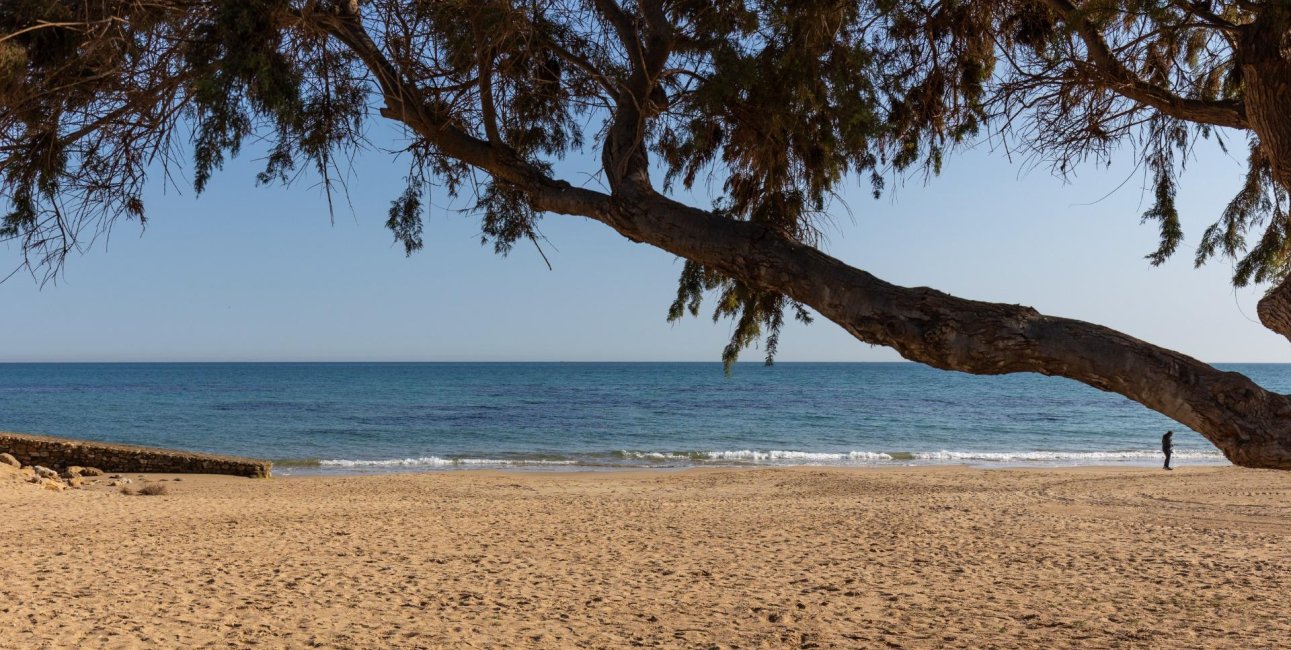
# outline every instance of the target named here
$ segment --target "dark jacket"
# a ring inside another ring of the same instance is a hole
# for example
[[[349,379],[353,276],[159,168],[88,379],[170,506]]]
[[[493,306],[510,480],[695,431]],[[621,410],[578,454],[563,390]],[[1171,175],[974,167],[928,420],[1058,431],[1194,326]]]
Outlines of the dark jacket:
[[[1172,453],[1174,447],[1173,442],[1173,436],[1170,434],[1165,434],[1162,438],[1162,451],[1167,454]]]

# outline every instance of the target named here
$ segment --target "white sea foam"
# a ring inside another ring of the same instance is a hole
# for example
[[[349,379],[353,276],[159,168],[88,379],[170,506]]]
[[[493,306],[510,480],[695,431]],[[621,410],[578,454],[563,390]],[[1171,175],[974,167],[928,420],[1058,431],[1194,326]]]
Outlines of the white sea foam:
[[[1163,458],[1162,452],[1154,450],[1131,450],[1103,452],[1035,451],[1000,452],[952,451],[942,450],[933,452],[913,452],[912,457],[917,460],[936,461],[1022,462],[1125,462]],[[1172,456],[1177,459],[1204,460],[1219,461],[1225,459],[1219,451],[1176,451]]]
[[[854,451],[838,453],[782,450],[769,450],[765,451],[749,450],[731,450],[729,451],[710,451],[705,453],[706,458],[710,460],[727,461],[751,461],[755,462],[776,461],[794,461],[811,463],[816,462],[860,462],[889,461],[894,459],[888,453],[861,451]]]
[[[1044,462],[1055,463],[1089,464],[1154,461],[1163,458],[1163,453],[1153,450],[1091,451],[1009,451],[1005,452],[965,451],[878,452],[870,451],[820,452],[789,450],[762,450],[745,449],[681,452],[620,451],[618,455],[625,459],[651,461],[683,461],[705,463],[801,464],[879,464],[893,462],[937,463],[941,462],[1006,463]],[[1174,459],[1221,462],[1225,460],[1220,451],[1175,451]]]
[[[614,456],[631,461],[708,464],[829,465],[848,465],[906,463],[924,464],[953,463],[991,464],[1001,463],[1105,464],[1158,462],[1164,456],[1157,450],[1085,451],[960,451],[878,452],[870,451],[822,452],[791,450],[744,450],[727,450],[674,452],[638,451],[620,451]],[[612,466],[618,464],[594,453],[585,459],[533,459],[447,458],[436,456],[395,459],[363,460],[336,459],[318,461],[316,466],[335,469],[466,468],[591,465],[596,466]],[[1219,451],[1182,450],[1174,452],[1174,459],[1216,463],[1226,461]]]
[[[319,461],[319,466],[326,467],[354,468],[407,467],[441,467],[464,466],[520,466],[543,465],[574,465],[577,461],[569,460],[523,459],[515,460],[472,458],[443,458],[435,456],[414,458],[373,460],[355,460],[339,459]]]
[[[624,458],[638,460],[696,460],[695,454],[666,452],[652,452],[632,451],[623,450],[618,454]]]

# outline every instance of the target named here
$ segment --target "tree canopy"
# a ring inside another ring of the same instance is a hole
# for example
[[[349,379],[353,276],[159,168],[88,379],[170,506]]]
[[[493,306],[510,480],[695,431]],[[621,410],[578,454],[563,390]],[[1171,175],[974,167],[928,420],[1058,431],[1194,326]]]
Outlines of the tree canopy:
[[[1028,308],[968,301],[927,289],[894,286],[820,252],[819,229],[841,184],[861,179],[878,195],[891,174],[921,169],[935,175],[958,145],[987,140],[1062,174],[1129,150],[1150,176],[1154,202],[1141,217],[1160,226],[1161,244],[1147,256],[1156,265],[1175,252],[1184,236],[1174,201],[1178,178],[1198,137],[1246,141],[1249,168],[1239,193],[1197,243],[1197,264],[1219,254],[1237,260],[1234,282],[1273,284],[1259,311],[1265,325],[1291,335],[1291,229],[1287,225],[1291,161],[1291,3],[1246,1],[1042,0],[762,0],[368,0],[9,0],[0,7],[0,191],[8,203],[0,237],[18,243],[31,267],[54,272],[81,242],[122,219],[146,219],[142,190],[154,170],[189,164],[196,192],[251,138],[270,143],[259,183],[288,183],[306,170],[333,188],[342,165],[364,147],[368,121],[390,119],[407,129],[407,188],[391,202],[385,223],[409,255],[421,247],[427,187],[437,185],[473,196],[484,239],[502,253],[536,233],[544,214],[580,215],[686,259],[669,318],[698,314],[706,295],[715,299],[714,318],[731,317],[736,323],[725,361],[762,336],[770,360],[786,313],[807,320],[809,307],[866,342],[891,346],[907,358],[942,368],[987,374],[1027,371],[1066,376],[1137,400],[1200,431],[1239,464],[1291,468],[1291,399],[1265,391],[1246,379],[1093,324],[1043,316]],[[600,190],[555,177],[554,161],[586,151],[599,152]],[[720,200],[708,210],[670,199],[670,190],[713,181]]]

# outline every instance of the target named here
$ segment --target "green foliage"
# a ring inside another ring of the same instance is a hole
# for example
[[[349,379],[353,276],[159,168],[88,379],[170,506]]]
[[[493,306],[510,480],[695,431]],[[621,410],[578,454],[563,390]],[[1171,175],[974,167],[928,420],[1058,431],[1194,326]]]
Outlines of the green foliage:
[[[1153,175],[1153,191],[1154,203],[1141,217],[1144,222],[1152,220],[1158,221],[1161,241],[1157,250],[1146,256],[1153,266],[1159,266],[1174,253],[1183,237],[1183,233],[1175,200],[1176,189],[1173,153],[1176,149],[1186,151],[1187,143],[1187,130],[1175,121],[1156,117],[1153,127],[1154,133],[1151,139],[1153,150],[1146,160],[1148,169]],[[1156,130],[1169,131],[1166,135],[1155,134]]]
[[[442,67],[441,73],[456,83],[477,82],[478,120],[495,122],[500,139],[522,157],[546,156],[559,157],[583,144],[583,127],[574,118],[587,112],[586,100],[594,93],[591,82],[584,76],[565,75],[565,66],[555,52],[556,46],[583,53],[589,46],[573,18],[552,7],[544,12],[539,4],[528,7],[499,2],[479,2],[475,0],[449,0],[432,3],[415,3],[408,13],[422,20],[433,35],[434,57]],[[485,115],[483,80],[487,79],[492,116]]]
[[[765,365],[772,365],[778,348],[780,332],[784,322],[783,314],[786,308],[793,309],[795,318],[806,324],[812,323],[812,318],[804,306],[781,295],[760,290],[743,282],[730,279],[693,261],[686,261],[679,279],[677,296],[668,311],[668,322],[676,322],[687,315],[698,316],[704,294],[711,291],[720,292],[713,315],[714,323],[723,317],[733,319],[735,323],[730,341],[723,351],[722,358],[726,373],[730,373],[740,351],[754,344],[765,334]]]
[[[415,252],[423,248],[424,243],[422,239],[423,225],[421,216],[422,204],[422,188],[414,179],[410,179],[403,194],[391,202],[386,227],[394,233],[395,241],[403,244],[406,255],[410,256]]]
[[[655,145],[667,167],[666,184],[680,178],[684,187],[692,187],[701,169],[718,160],[725,172],[724,210],[729,216],[764,223],[793,238],[816,239],[811,215],[822,213],[834,188],[849,171],[873,170],[878,160],[872,148],[883,127],[869,73],[873,53],[858,36],[859,6],[850,3],[808,2],[791,6],[767,3],[761,24],[750,21],[737,7],[733,22],[747,24],[747,31],[700,34],[706,56],[701,75],[671,105],[671,114],[663,119]]]
[[[1270,162],[1256,139],[1251,138],[1248,162],[1248,171],[1243,186],[1226,207],[1220,219],[1206,230],[1197,248],[1195,263],[1198,267],[1217,254],[1238,260],[1234,270],[1233,282],[1235,286],[1245,286],[1251,282],[1262,282],[1278,279],[1285,276],[1291,252],[1291,240],[1288,236],[1288,215],[1283,206],[1287,203],[1287,192],[1273,180]],[[1246,233],[1267,222],[1268,226],[1254,248],[1247,249]]]
[[[0,192],[11,205],[0,228],[0,237],[19,242],[30,266],[54,272],[67,254],[106,231],[118,217],[145,220],[141,191],[152,170],[170,171],[182,137],[190,137],[194,189],[200,193],[228,156],[238,154],[246,137],[270,135],[266,169],[256,177],[260,183],[292,181],[297,159],[312,160],[330,194],[334,151],[352,152],[360,143],[359,125],[369,106],[365,79],[355,75],[354,56],[319,33],[283,29],[288,0],[214,3],[61,0],[56,2],[18,0],[0,4],[0,71]]]
[[[924,22],[897,3],[875,6],[855,2],[817,1],[785,3],[678,3],[676,21],[692,27],[687,36],[693,51],[692,74],[668,79],[670,102],[655,132],[654,147],[666,167],[665,187],[677,182],[689,189],[713,167],[720,169],[722,196],[714,212],[725,217],[761,223],[792,239],[814,245],[819,243],[819,218],[827,212],[836,189],[849,176],[863,174],[876,198],[883,189],[885,169],[903,170],[923,159],[931,173],[940,172],[943,150],[977,133],[984,115],[981,99],[995,62],[989,33],[975,30],[982,17],[969,6],[951,3]],[[786,298],[713,272],[688,267],[679,280],[679,295],[668,314],[673,321],[686,309],[697,314],[704,292],[719,292],[713,318],[729,317],[735,321],[731,339],[722,356],[728,367],[742,350],[766,332],[767,363],[774,358],[785,307],[793,306],[802,321],[807,314]],[[941,38],[956,29],[945,58],[922,70]],[[892,38],[878,40],[870,30],[877,20],[886,22]]]
[[[24,83],[25,71],[28,65],[26,49],[18,44],[10,42],[0,42],[0,100],[10,98],[20,93]]]
[[[192,111],[196,119],[196,132],[193,144],[194,172],[194,189],[199,193],[203,191],[213,171],[222,168],[225,153],[237,156],[243,139],[253,132],[253,116],[260,114],[277,120],[280,129],[300,112],[301,74],[281,50],[283,36],[273,25],[274,10],[285,5],[284,0],[253,0],[245,2],[218,3],[212,20],[199,24],[184,52],[186,66],[195,74],[191,86]],[[289,164],[287,152],[279,151],[273,156],[266,174],[280,173]]]
[[[508,255],[515,243],[521,239],[537,242],[538,234],[535,227],[540,215],[530,204],[524,192],[504,181],[496,180],[485,184],[475,209],[483,214],[481,244],[492,243],[496,254]]]

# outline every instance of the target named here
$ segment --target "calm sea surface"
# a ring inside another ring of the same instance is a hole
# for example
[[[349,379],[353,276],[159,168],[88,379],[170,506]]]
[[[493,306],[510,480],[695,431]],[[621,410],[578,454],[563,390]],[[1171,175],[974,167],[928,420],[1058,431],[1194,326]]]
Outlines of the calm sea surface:
[[[867,465],[948,463],[1050,465],[1159,462],[1159,438],[1167,428],[1176,430],[1176,458],[1183,463],[1225,463],[1213,445],[1179,424],[1126,399],[1067,380],[1033,375],[978,377],[901,363],[739,365],[728,378],[717,363],[420,363],[200,364],[0,364],[0,429],[268,458],[277,461],[277,473],[378,471],[481,467],[672,467],[698,465],[824,464]],[[1226,365],[1274,391],[1291,393],[1291,365]]]

